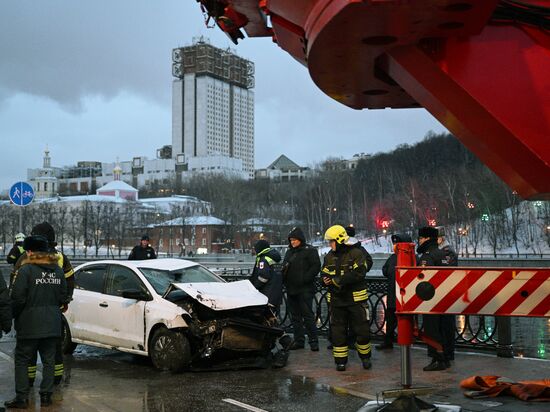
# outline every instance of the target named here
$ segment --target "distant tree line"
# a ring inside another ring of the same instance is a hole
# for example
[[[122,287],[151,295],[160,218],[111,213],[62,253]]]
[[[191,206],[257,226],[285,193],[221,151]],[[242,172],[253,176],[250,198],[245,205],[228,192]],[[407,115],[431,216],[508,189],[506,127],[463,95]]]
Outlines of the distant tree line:
[[[549,245],[550,202],[524,202],[452,135],[429,133],[422,141],[413,145],[401,145],[391,152],[376,154],[360,161],[354,170],[326,170],[334,168],[321,164],[313,177],[306,180],[283,182],[264,180],[247,181],[212,175],[196,176],[185,184],[187,194],[193,195],[212,203],[212,213],[219,218],[236,223],[231,229],[238,230],[238,223],[250,217],[271,219],[279,223],[283,232],[295,224],[303,226],[310,239],[317,237],[329,226],[336,223],[344,225],[352,223],[367,236],[378,237],[385,233],[402,232],[414,233],[418,227],[428,225],[447,226],[448,238],[468,254],[476,254],[479,244],[483,241],[492,245],[495,252],[506,247],[513,247],[517,250],[527,248],[539,254],[541,235]]]

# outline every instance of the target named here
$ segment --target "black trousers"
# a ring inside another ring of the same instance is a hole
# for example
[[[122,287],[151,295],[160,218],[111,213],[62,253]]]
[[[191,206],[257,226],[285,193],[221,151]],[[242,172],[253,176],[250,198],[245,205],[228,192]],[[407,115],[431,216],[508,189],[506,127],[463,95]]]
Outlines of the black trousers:
[[[348,326],[353,331],[356,336],[356,346],[358,353],[361,358],[370,358],[371,354],[369,314],[368,305],[365,301],[364,303],[357,303],[346,306],[335,306],[331,305],[330,310],[331,334],[331,340],[333,347],[333,353],[334,359],[337,364],[347,363],[348,355]]]
[[[62,348],[62,337],[56,338],[57,339],[55,347],[55,359],[54,376],[55,384],[59,384],[62,379],[64,371],[64,362]],[[37,353],[34,354],[28,366],[28,376],[29,382],[34,382],[36,376],[37,366]]]
[[[454,359],[455,335],[455,328],[456,320],[455,315],[423,315],[423,326],[425,335],[442,345],[442,351],[438,351],[435,347],[428,345],[428,356],[437,361],[449,361]]]
[[[30,339],[17,339],[14,358],[15,368],[15,387],[17,397],[27,399],[29,392],[28,367],[34,357],[36,363],[37,352],[39,352],[43,364],[42,379],[40,387],[40,393],[52,393],[54,388],[55,353],[56,351],[55,346],[59,338],[54,338]]]
[[[296,295],[288,295],[287,298],[288,309],[290,313],[291,320],[294,333],[294,341],[298,344],[305,344],[305,333],[307,332],[309,343],[318,343],[318,333],[315,321],[315,315],[312,308],[314,296],[314,292],[304,292]]]
[[[384,336],[384,344],[393,344],[394,340],[394,335],[397,325],[397,317],[395,312],[397,308],[391,308],[387,307],[385,315],[386,315],[386,332]]]

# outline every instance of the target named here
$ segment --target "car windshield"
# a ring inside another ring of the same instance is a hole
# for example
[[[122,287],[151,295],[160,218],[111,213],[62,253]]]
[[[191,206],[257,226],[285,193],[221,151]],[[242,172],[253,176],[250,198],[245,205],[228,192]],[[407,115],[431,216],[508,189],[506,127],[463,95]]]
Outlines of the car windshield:
[[[199,265],[175,270],[164,270],[148,268],[138,268],[140,270],[158,294],[164,295],[171,283],[193,283],[216,282],[224,282],[223,280],[203,267]]]

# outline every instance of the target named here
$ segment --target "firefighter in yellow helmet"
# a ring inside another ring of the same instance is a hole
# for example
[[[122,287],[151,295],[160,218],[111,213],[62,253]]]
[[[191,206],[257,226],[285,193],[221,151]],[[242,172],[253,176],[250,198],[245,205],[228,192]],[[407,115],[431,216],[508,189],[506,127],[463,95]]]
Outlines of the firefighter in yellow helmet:
[[[323,283],[328,289],[327,298],[330,310],[331,340],[333,347],[333,354],[337,371],[345,371],[348,358],[347,333],[348,324],[356,336],[356,348],[364,369],[371,369],[371,353],[369,315],[366,275],[367,267],[365,256],[360,249],[353,247],[358,241],[354,238],[350,238],[346,232],[345,228],[339,225],[333,225],[325,233],[325,238],[329,243],[331,249],[325,257],[321,271]]]

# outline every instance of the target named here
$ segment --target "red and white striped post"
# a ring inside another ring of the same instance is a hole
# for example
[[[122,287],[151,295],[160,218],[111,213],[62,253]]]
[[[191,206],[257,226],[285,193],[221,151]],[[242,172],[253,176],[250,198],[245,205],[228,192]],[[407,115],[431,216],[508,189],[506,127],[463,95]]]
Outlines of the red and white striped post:
[[[406,388],[411,386],[410,346],[414,341],[413,318],[414,314],[438,314],[483,315],[506,317],[512,316],[535,317],[550,317],[550,268],[485,268],[463,267],[415,267],[414,244],[397,244],[396,291],[396,313],[398,317],[398,342],[402,347],[402,385]]]
[[[408,388],[412,385],[411,352],[411,346],[414,342],[414,316],[410,314],[400,314],[397,308],[396,313],[398,321],[398,337],[397,341],[401,348],[401,383],[404,388]],[[397,267],[407,266],[411,267],[416,265],[415,247],[414,243],[398,243],[396,246],[397,262]],[[395,286],[396,302],[396,306],[400,300],[399,275],[399,271],[396,269],[396,282]]]

